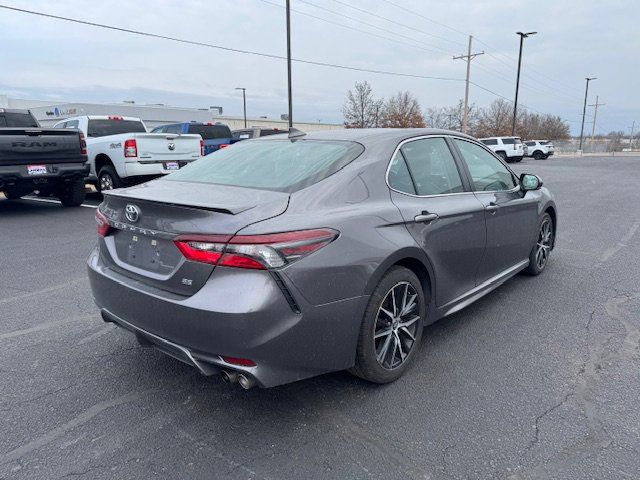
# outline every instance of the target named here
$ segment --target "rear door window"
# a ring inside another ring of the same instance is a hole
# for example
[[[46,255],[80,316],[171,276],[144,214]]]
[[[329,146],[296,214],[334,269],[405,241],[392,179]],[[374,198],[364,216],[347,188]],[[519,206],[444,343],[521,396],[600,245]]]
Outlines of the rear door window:
[[[416,195],[416,192],[413,181],[410,175],[404,158],[400,151],[397,151],[392,160],[389,169],[388,178],[389,186],[393,189],[400,192]]]
[[[464,191],[462,181],[453,156],[444,138],[439,137],[414,140],[406,143],[401,147],[400,151],[406,162],[409,173],[414,185],[417,195],[423,196],[459,193]]]
[[[497,145],[498,143],[496,139],[485,139],[480,141],[486,145]]]
[[[503,138],[502,141],[503,144],[508,145],[512,145],[516,143],[515,139],[513,138]]]

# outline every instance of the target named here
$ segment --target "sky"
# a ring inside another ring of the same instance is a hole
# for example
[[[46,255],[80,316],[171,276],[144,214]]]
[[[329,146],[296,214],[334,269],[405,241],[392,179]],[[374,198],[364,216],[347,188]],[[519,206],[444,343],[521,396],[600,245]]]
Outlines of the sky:
[[[605,103],[598,111],[596,132],[605,133],[614,130],[628,131],[634,120],[640,126],[640,98],[637,78],[640,73],[640,3],[636,0],[448,0],[291,0],[292,57],[296,59],[433,78],[418,78],[340,69],[293,62],[293,109],[295,121],[341,122],[345,94],[358,81],[368,80],[377,96],[386,98],[403,89],[415,94],[424,109],[452,105],[464,96],[465,61],[451,59],[467,51],[468,34],[474,35],[473,52],[485,52],[472,61],[470,102],[484,107],[499,96],[514,99],[519,40],[516,31],[538,31],[524,41],[519,103],[534,112],[556,114],[568,121],[574,134],[580,131],[586,76],[598,78],[590,84],[588,104]],[[0,93],[15,98],[77,102],[117,103],[125,100],[188,107],[224,106],[224,114],[242,115],[242,95],[235,87],[246,87],[248,116],[278,117],[287,111],[287,81],[285,60],[179,43],[50,19],[0,8]],[[286,56],[286,32],[284,0],[158,0],[152,1],[0,0],[0,4],[231,48],[279,56]],[[585,130],[590,132],[593,108],[588,106]]]

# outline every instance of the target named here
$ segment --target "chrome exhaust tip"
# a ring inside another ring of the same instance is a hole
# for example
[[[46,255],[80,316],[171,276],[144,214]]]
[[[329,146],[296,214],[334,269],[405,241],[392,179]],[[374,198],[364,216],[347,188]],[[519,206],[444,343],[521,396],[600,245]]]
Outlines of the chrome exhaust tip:
[[[234,372],[224,371],[222,371],[221,374],[222,379],[227,383],[235,383],[238,379],[238,374]]]
[[[250,389],[255,386],[256,382],[252,379],[248,377],[243,374],[239,374],[237,377],[238,382],[242,388],[246,390]]]

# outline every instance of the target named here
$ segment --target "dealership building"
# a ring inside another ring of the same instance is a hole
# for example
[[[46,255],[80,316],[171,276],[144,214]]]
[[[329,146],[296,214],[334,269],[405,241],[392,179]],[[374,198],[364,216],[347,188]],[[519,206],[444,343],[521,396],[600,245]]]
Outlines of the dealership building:
[[[244,128],[244,117],[229,116],[223,115],[221,107],[196,108],[186,108],[156,104],[137,104],[133,101],[120,103],[106,104],[80,103],[58,103],[51,101],[15,99],[0,94],[0,108],[29,109],[43,127],[51,127],[56,123],[70,117],[81,115],[103,115],[126,116],[141,118],[149,130],[157,126],[171,123],[186,122],[220,122],[228,125],[232,130]],[[247,117],[247,127],[260,127],[277,128],[286,130],[288,126],[286,119],[272,119],[265,117]],[[294,122],[295,127],[305,132],[342,128],[342,124],[332,124],[316,122]]]

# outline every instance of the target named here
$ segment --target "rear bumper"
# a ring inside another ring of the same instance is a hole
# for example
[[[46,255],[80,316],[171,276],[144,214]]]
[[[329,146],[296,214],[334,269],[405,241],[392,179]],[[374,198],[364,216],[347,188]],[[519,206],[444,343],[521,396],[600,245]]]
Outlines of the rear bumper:
[[[368,298],[358,297],[322,305],[312,305],[305,303],[301,295],[295,296],[300,313],[296,313],[277,284],[268,272],[217,268],[202,289],[189,298],[173,295],[142,284],[111,270],[103,264],[96,248],[88,258],[88,273],[95,301],[100,308],[104,319],[134,332],[142,342],[152,344],[162,351],[196,367],[201,373],[210,375],[222,370],[243,372],[263,387],[269,387],[329,372],[348,368],[353,365],[361,318]],[[253,367],[242,367],[226,363],[222,356],[250,359],[257,364]]]
[[[166,168],[167,163],[178,163],[181,167],[193,161],[198,160],[195,158],[186,158],[182,159],[178,159],[165,161],[153,161],[145,162],[144,160],[133,162],[124,162],[125,175],[122,177],[149,176],[155,176],[167,174],[173,171]]]
[[[0,166],[0,186],[26,185],[30,184],[35,186],[45,184],[54,184],[61,181],[79,180],[87,176],[89,172],[89,164],[67,163],[61,164],[46,164],[47,170],[46,174],[33,176],[28,174],[27,165],[10,165]],[[33,163],[37,165],[38,161]]]

